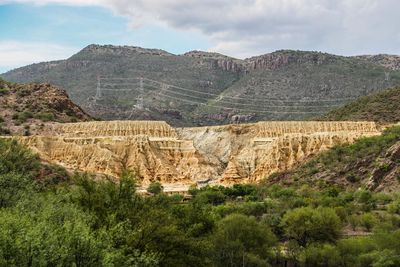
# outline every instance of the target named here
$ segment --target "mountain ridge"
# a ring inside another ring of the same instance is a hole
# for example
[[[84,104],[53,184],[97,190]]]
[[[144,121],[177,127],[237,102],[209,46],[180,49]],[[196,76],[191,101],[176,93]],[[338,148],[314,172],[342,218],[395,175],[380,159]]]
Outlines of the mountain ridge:
[[[160,49],[148,49],[130,46],[89,45],[76,54],[65,60],[45,62],[30,65],[13,70],[1,75],[8,80],[22,82],[50,82],[66,89],[72,100],[90,114],[103,119],[145,119],[164,120],[175,126],[195,126],[250,122],[265,120],[303,120],[321,115],[358,97],[390,87],[400,85],[400,70],[390,70],[382,64],[355,57],[336,56],[329,53],[288,50],[282,50],[242,60],[216,53],[200,51],[190,51],[181,55],[176,55]],[[100,83],[103,99],[96,101],[99,76],[109,78]],[[145,83],[143,88],[139,90],[139,76],[156,82]],[[125,89],[124,93],[115,89]]]

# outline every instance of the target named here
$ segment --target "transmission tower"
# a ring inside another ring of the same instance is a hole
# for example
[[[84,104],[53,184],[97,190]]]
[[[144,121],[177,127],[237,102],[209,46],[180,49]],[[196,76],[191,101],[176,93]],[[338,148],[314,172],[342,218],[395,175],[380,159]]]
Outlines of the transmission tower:
[[[95,101],[100,100],[102,97],[101,87],[100,80],[100,76],[97,76],[97,86],[96,90]]]
[[[385,81],[390,81],[390,72],[385,72]]]
[[[137,101],[135,107],[138,109],[144,109],[144,97],[143,99],[144,91],[143,79],[141,76],[139,79],[139,94],[137,98]]]
[[[164,91],[168,91],[169,87],[169,85],[164,83],[162,83],[161,86],[161,90]]]

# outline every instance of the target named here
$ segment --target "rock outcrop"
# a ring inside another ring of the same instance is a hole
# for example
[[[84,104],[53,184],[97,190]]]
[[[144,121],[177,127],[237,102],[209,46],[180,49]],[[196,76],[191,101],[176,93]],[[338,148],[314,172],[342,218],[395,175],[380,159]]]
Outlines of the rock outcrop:
[[[324,53],[313,52],[311,53],[306,53],[299,51],[281,50],[276,52],[254,57],[245,60],[248,71],[261,69],[276,70],[282,68],[291,64],[301,64],[308,65],[306,64],[320,65],[325,63],[332,62],[336,60],[334,56]]]
[[[329,148],[337,144],[350,143],[360,137],[378,135],[379,131],[374,122],[262,122],[251,124],[185,128],[173,128],[164,122],[136,121],[109,121],[60,124],[53,127],[53,133],[44,136],[14,137],[20,142],[38,152],[44,160],[60,164],[68,168],[118,177],[124,169],[132,170],[139,178],[142,184],[146,185],[153,181],[160,181],[165,184],[179,184],[187,186],[194,183],[207,181],[212,184],[229,184],[258,181],[277,171],[285,170],[309,156]]]
[[[370,55],[360,56],[356,56],[356,58],[365,60],[374,64],[380,65],[390,70],[391,70],[395,71],[400,70],[400,56],[396,55],[380,54],[376,55]],[[387,77],[390,78],[390,76]]]
[[[241,60],[233,58],[218,53],[199,51],[194,50],[196,51],[191,51],[184,54],[185,57],[188,57],[195,58],[200,60],[200,64],[206,64],[206,62],[211,62],[210,66],[213,67],[221,69],[224,71],[227,71],[235,73],[240,73],[245,72],[246,69],[245,62]]]
[[[15,135],[24,135],[35,134],[42,132],[54,122],[74,122],[91,120],[92,118],[79,107],[70,100],[66,92],[61,88],[45,83],[16,84],[3,81],[0,78],[0,135],[5,134],[7,128],[7,133]]]

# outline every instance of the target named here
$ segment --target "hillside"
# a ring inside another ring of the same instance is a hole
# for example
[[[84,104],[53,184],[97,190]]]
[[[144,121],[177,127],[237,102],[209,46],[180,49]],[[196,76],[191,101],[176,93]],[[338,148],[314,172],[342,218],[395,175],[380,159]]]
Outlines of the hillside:
[[[305,162],[300,164],[292,170],[275,174],[265,180],[268,183],[295,184],[302,184],[306,183],[313,184],[326,182],[332,184],[337,184],[347,189],[363,187],[375,191],[397,191],[400,187],[400,126],[387,129],[382,136],[369,137],[360,140],[350,145],[339,145],[328,151],[314,157]]]
[[[162,50],[125,46],[108,46],[90,45],[66,60],[34,64],[7,72],[1,76],[11,81],[22,82],[38,81],[51,83],[65,88],[73,101],[90,114],[105,119],[132,119],[163,120],[175,126],[190,126],[209,125],[266,120],[302,120],[320,115],[345,104],[354,99],[389,87],[400,85],[400,71],[388,69],[380,64],[362,58],[337,56],[324,53],[283,50],[243,60],[235,59],[221,54],[198,51],[192,51],[182,55],[175,55]]]
[[[355,101],[348,104],[341,108],[332,111],[320,118],[321,120],[340,121],[344,120],[347,121],[375,121],[381,123],[391,123],[400,121],[400,87],[396,87],[377,93],[360,98]]]
[[[24,135],[37,134],[46,130],[51,124],[58,122],[71,122],[86,121],[92,119],[83,110],[71,101],[65,91],[49,84],[40,84],[36,83],[24,84],[17,84],[4,81],[0,79],[0,135]]]

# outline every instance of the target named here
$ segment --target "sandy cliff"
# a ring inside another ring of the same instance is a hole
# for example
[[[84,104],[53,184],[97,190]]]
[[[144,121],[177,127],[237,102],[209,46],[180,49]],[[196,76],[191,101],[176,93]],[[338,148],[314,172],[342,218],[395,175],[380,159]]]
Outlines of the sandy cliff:
[[[165,184],[174,184],[189,185],[195,183],[218,183],[227,184],[258,181],[277,171],[289,169],[295,164],[307,157],[341,143],[350,143],[360,137],[380,134],[374,122],[262,122],[251,124],[188,128],[173,128],[164,122],[134,121],[109,121],[60,124],[53,127],[53,133],[43,136],[15,137],[22,143],[39,153],[44,160],[60,164],[68,168],[97,173],[118,176],[124,168],[136,173],[144,185],[154,181],[160,181]]]

